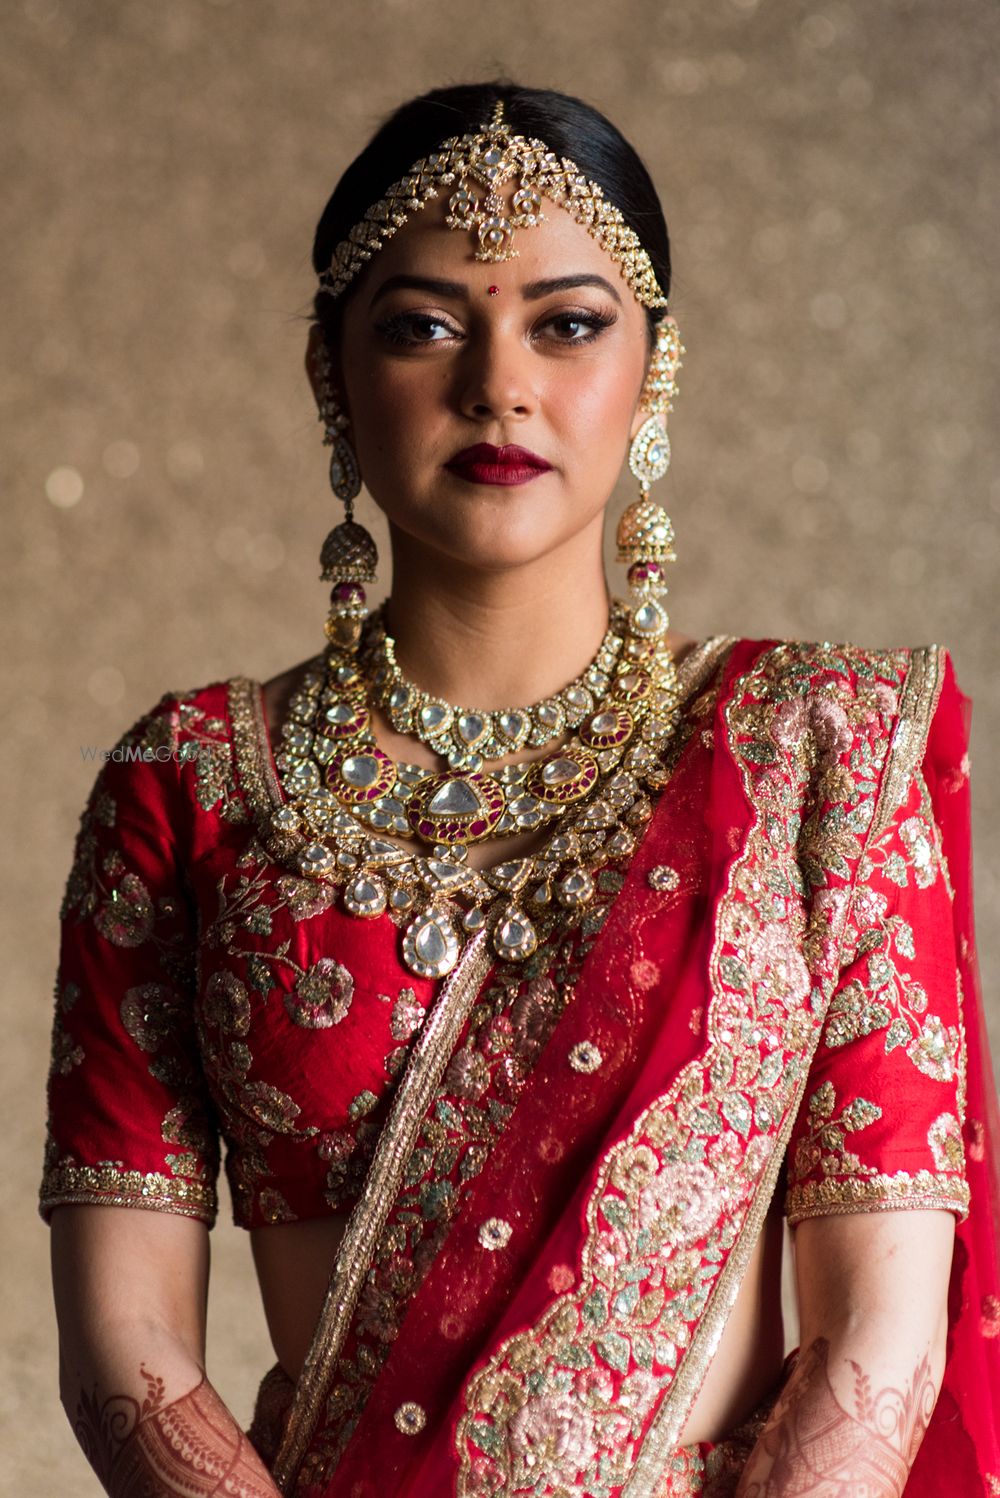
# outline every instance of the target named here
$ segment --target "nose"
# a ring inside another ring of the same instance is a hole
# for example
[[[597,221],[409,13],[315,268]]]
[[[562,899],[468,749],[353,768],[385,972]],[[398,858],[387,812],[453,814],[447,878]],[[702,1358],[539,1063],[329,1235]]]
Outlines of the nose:
[[[537,404],[537,396],[533,388],[530,371],[531,355],[519,338],[495,329],[470,338],[456,373],[458,384],[458,401],[463,414],[481,422],[487,420],[522,420],[531,415]]]

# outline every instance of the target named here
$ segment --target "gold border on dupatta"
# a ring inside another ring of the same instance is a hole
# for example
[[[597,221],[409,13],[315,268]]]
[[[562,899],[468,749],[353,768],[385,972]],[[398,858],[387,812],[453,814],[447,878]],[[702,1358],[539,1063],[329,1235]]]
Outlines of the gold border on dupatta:
[[[910,781],[920,766],[925,752],[931,721],[939,700],[944,678],[944,650],[936,644],[911,651],[910,665],[901,695],[899,714],[893,735],[889,762],[882,783],[874,815],[871,837],[877,837],[885,830],[903,799]]]
[[[656,1498],[662,1490],[664,1468],[671,1451],[676,1446],[713,1357],[719,1345],[773,1197],[788,1142],[807,1082],[808,1067],[804,1067],[796,1095],[788,1110],[744,1224],[715,1285],[681,1365],[643,1439],[631,1475],[622,1489],[622,1498]],[[932,645],[911,650],[886,764],[867,841],[877,837],[890,822],[924,756],[931,722],[943,681],[944,660],[942,648]],[[749,778],[745,764],[740,769],[749,795]],[[814,1032],[817,1045],[823,1029],[821,1025]]]

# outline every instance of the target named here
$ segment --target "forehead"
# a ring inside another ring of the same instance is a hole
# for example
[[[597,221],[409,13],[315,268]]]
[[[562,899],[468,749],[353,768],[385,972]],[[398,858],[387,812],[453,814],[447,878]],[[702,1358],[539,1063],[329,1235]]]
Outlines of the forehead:
[[[475,228],[452,228],[447,225],[449,192],[445,190],[414,213],[377,252],[359,277],[371,294],[389,276],[404,273],[461,280],[469,285],[479,282],[512,287],[524,282],[583,273],[598,274],[613,286],[622,303],[642,312],[617,262],[595,238],[560,205],[542,196],[542,222],[513,229],[512,244],[517,256],[494,262],[474,258],[480,243]],[[507,183],[497,193],[509,211],[517,184]]]

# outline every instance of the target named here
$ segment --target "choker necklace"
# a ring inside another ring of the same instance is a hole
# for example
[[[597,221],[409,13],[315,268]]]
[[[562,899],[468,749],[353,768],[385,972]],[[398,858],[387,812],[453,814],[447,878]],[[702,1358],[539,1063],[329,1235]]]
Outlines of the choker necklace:
[[[396,658],[396,642],[386,629],[384,603],[374,614],[369,629],[365,663],[371,679],[373,702],[384,711],[396,733],[414,736],[446,760],[451,769],[480,771],[485,761],[500,759],[527,746],[542,747],[560,737],[568,729],[576,729],[605,697],[622,650],[628,626],[628,610],[618,602],[611,607],[608,627],[594,658],[585,671],[558,692],[530,706],[489,710],[458,707],[423,690],[406,678]]]
[[[346,813],[381,833],[446,848],[511,836],[562,818],[568,810],[599,792],[632,745],[639,769],[674,726],[679,686],[672,656],[664,644],[631,635],[621,643],[615,675],[608,678],[604,693],[567,742],[544,757],[488,771],[460,766],[439,772],[389,757],[376,743],[372,728],[373,684],[365,666],[370,638],[366,631],[356,654],[331,643],[326,649],[324,674],[310,673],[296,698],[295,709],[284,726],[278,765],[289,804],[283,811],[288,832],[308,829],[319,835],[337,824],[338,814]],[[319,842],[302,851],[299,865],[305,874],[322,875],[334,871],[335,856]]]

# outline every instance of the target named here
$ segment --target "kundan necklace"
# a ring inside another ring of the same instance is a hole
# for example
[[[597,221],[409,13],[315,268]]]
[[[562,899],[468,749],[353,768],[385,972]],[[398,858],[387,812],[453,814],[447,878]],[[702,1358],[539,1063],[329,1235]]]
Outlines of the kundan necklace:
[[[437,978],[452,970],[467,937],[489,923],[494,952],[507,961],[525,961],[538,947],[537,911],[585,907],[595,895],[595,871],[607,857],[627,856],[650,809],[647,791],[664,783],[664,753],[679,721],[680,687],[672,656],[665,644],[633,635],[619,636],[614,674],[575,734],[548,756],[490,771],[455,767],[439,772],[392,759],[376,745],[370,722],[375,688],[366,667],[375,626],[365,628],[355,651],[329,645],[319,668],[307,670],[289,706],[276,763],[287,801],[271,817],[271,836],[304,876],[341,885],[343,907],[358,918],[375,917],[387,910],[407,920],[402,942],[403,961],[418,975]],[[471,842],[498,839],[557,819],[562,826],[539,853],[480,871],[469,866],[466,849]],[[379,833],[405,838],[412,848]]]
[[[628,610],[618,602],[611,609],[608,627],[593,661],[582,674],[559,692],[530,706],[491,710],[457,707],[409,682],[396,659],[396,642],[386,629],[384,604],[374,613],[368,636],[367,661],[373,688],[373,701],[386,713],[396,733],[416,736],[456,769],[481,770],[484,761],[500,759],[526,746],[543,747],[570,729],[575,729],[605,696],[622,649],[628,621]]]

